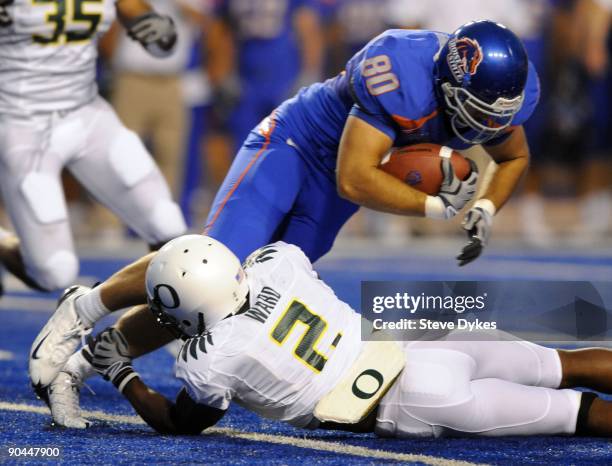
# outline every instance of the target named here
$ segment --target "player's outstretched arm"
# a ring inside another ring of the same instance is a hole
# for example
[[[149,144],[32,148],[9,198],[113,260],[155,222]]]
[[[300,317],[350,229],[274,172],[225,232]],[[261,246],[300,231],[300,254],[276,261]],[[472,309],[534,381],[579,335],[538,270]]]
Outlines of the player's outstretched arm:
[[[178,435],[195,435],[201,433],[204,429],[217,423],[226,411],[198,404],[190,398],[184,388],[179,394],[175,403],[148,387],[140,378],[139,374],[134,371],[126,340],[119,330],[113,328],[109,328],[98,335],[95,340],[89,341],[89,348],[92,354],[92,364],[97,372],[107,380],[111,381],[116,388],[124,395],[147,424],[160,433]]]
[[[500,144],[492,146],[484,146],[485,150],[493,159],[498,164],[498,168],[493,177],[487,189],[482,197],[491,201],[497,211],[506,203],[515,190],[518,184],[528,167],[530,154],[527,140],[523,126],[515,127],[511,134],[505,141]]]
[[[307,86],[319,80],[321,75],[324,53],[323,34],[320,24],[320,20],[314,9],[308,6],[303,6],[295,13],[294,22],[294,27],[298,37],[301,51],[302,61],[301,71],[294,89],[297,91],[302,87]]]
[[[161,434],[182,435],[197,435],[207,428],[216,424],[225,414],[224,410],[201,405],[192,400],[184,389],[179,392],[175,404],[162,395],[149,388],[140,378],[136,378],[125,387],[123,394],[146,423]]]
[[[473,205],[464,218],[462,226],[466,231],[469,239],[468,243],[457,257],[460,266],[466,265],[479,257],[487,243],[490,236],[494,215],[508,200],[516,188],[528,167],[529,161],[529,149],[523,126],[513,128],[512,134],[503,142],[497,145],[484,147],[487,152],[497,162],[498,167],[483,196]]]
[[[398,179],[379,169],[380,161],[392,147],[393,141],[389,136],[357,117],[349,116],[339,146],[337,174],[338,193],[344,198],[356,203],[376,210],[403,215],[420,216],[443,219],[451,218],[470,200],[475,188],[477,173],[464,182],[457,179],[451,169],[445,179],[450,188],[443,199],[439,196],[430,196],[415,189]]]
[[[177,39],[176,29],[173,20],[168,16],[164,16],[155,12],[146,0],[117,0],[116,3],[117,14],[121,23],[126,29],[128,36],[139,43],[152,55],[161,58],[169,55],[173,52]]]

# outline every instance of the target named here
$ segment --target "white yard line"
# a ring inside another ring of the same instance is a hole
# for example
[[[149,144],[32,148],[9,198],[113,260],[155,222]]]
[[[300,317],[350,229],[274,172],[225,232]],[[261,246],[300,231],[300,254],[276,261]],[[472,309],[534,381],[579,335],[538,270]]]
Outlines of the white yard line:
[[[14,353],[10,352],[11,351],[0,350],[0,361],[4,361],[13,360],[14,358]]]
[[[417,462],[435,466],[471,466],[477,464],[468,462],[426,455],[394,452],[344,444],[329,441],[243,431],[229,428],[210,428],[205,431],[205,435],[213,434],[253,441],[292,446],[294,447],[336,453],[340,455],[349,455],[382,460],[392,460],[406,462]],[[83,411],[83,416],[88,419],[137,425],[144,425],[142,419],[137,416],[112,414],[97,410],[95,411]],[[49,411],[46,407],[0,401],[0,410],[32,413],[45,415],[49,415]]]

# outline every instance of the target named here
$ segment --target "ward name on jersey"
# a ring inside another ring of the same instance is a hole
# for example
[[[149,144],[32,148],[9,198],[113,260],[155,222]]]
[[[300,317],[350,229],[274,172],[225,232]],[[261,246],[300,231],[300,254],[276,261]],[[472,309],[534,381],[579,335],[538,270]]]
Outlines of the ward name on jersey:
[[[16,0],[7,9],[13,21],[11,26],[0,29],[0,113],[21,117],[26,117],[36,113],[72,110],[92,101],[98,93],[95,78],[95,64],[97,57],[97,42],[100,36],[108,30],[115,17],[115,0]]]
[[[175,369],[177,377],[183,381],[191,398],[199,403],[220,409],[227,409],[231,400],[268,418],[285,421],[299,427],[317,427],[313,412],[317,402],[334,387],[356,359],[363,345],[360,338],[361,320],[359,315],[337,298],[332,290],[316,276],[309,261],[298,247],[278,241],[257,251],[246,260],[245,270],[249,286],[249,305],[246,311],[225,319],[213,327],[210,332],[188,341],[178,355]]]

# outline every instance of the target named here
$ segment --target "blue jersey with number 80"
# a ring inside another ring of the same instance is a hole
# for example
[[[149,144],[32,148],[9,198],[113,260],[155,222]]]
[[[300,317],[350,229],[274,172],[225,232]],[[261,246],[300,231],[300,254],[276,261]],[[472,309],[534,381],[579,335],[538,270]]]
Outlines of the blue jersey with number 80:
[[[435,56],[447,40],[449,35],[430,31],[390,30],[373,39],[347,63],[345,72],[334,78],[301,90],[297,96],[281,105],[275,114],[277,126],[291,141],[307,161],[332,173],[335,169],[338,146],[345,122],[350,114],[361,119],[390,137],[396,146],[427,142],[446,145],[459,150],[470,146],[456,137],[448,125],[435,91],[434,62]],[[513,119],[513,126],[521,125],[528,119],[537,104],[539,96],[539,83],[536,71],[530,63],[523,107]],[[507,136],[503,135],[487,143],[492,145],[500,142]]]

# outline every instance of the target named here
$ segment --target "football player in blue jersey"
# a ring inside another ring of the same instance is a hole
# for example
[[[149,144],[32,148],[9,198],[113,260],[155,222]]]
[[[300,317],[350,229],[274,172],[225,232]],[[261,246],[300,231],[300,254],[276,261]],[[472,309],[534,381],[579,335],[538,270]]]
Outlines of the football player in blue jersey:
[[[313,0],[218,0],[215,5],[213,19],[208,35],[208,72],[214,92],[210,121],[212,129],[206,140],[209,177],[216,189],[221,183],[237,150],[247,137],[251,129],[300,87],[318,81],[321,75],[323,47],[317,10]]]
[[[480,143],[500,166],[487,191],[466,214],[464,226],[469,235],[469,243],[459,256],[460,266],[478,258],[489,236],[493,216],[508,199],[528,165],[529,151],[522,124],[531,115],[538,101],[539,87],[537,74],[529,62],[521,41],[504,26],[488,21],[468,23],[451,35],[425,31],[390,30],[375,38],[349,61],[344,72],[332,79],[301,90],[298,95],[284,103],[252,132],[239,152],[216,198],[205,230],[209,235],[222,239],[241,258],[267,240],[281,239],[300,246],[314,262],[330,249],[339,230],[361,205],[381,211],[443,219],[454,217],[474,194],[475,174],[463,182],[455,178],[448,162],[443,162],[445,181],[438,196],[427,196],[378,169],[379,162],[392,147],[424,142],[437,143],[461,150]]]
[[[327,37],[326,42],[328,53],[328,69],[333,70],[329,75],[334,74],[343,69],[347,61],[370,41],[372,37],[389,28],[388,19],[389,12],[386,0],[318,0],[318,6]]]
[[[463,182],[456,177],[448,159],[442,159],[443,182],[439,193],[433,197],[422,193],[378,169],[381,159],[393,146],[429,142],[462,149],[481,143],[500,165],[488,189],[466,214],[463,225],[470,240],[459,256],[460,266],[478,258],[489,237],[493,216],[508,199],[528,165],[529,150],[522,125],[536,106],[539,93],[538,78],[519,39],[502,25],[486,21],[468,23],[451,35],[425,31],[390,30],[375,38],[349,61],[345,71],[335,78],[304,89],[273,112],[248,136],[215,200],[206,228],[207,234],[228,246],[241,260],[260,246],[279,240],[299,246],[313,263],[330,249],[341,226],[363,205],[386,212],[446,219],[455,216],[475,194],[476,170]],[[79,336],[111,311],[146,303],[145,271],[152,258],[150,254],[133,263],[96,288],[72,287],[61,300],[57,311],[33,343],[30,361],[30,378],[42,394],[80,343]],[[145,305],[122,317],[122,329],[134,357],[160,347],[172,339],[156,326]],[[58,343],[53,348],[37,351],[46,337]],[[58,332],[68,336],[56,338]]]

